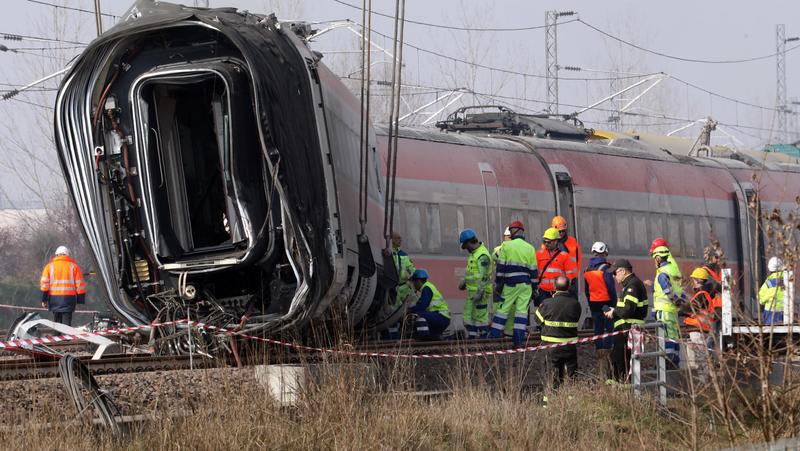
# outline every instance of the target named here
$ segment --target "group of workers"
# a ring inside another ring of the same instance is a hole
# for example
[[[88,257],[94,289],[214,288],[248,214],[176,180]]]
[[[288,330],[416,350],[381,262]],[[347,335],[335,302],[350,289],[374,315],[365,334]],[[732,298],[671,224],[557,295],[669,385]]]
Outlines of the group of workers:
[[[544,232],[539,250],[526,241],[524,224],[517,220],[511,222],[505,231],[502,243],[490,253],[472,228],[463,229],[459,236],[459,243],[468,253],[464,277],[459,286],[466,294],[463,319],[468,338],[499,338],[510,334],[516,347],[525,345],[530,313],[541,328],[541,341],[548,343],[562,343],[576,340],[582,311],[577,295],[579,270],[583,266],[579,242],[568,233],[567,220],[557,215]],[[693,270],[690,276],[693,296],[687,300],[680,269],[670,250],[668,241],[656,237],[648,251],[656,268],[654,281],[638,279],[629,260],[619,259],[612,263],[608,260],[609,250],[605,242],[595,242],[591,248],[592,255],[583,273],[585,292],[596,335],[626,330],[637,324],[644,324],[649,308],[649,286],[652,290],[654,316],[665,329],[667,358],[677,366],[680,358],[680,318],[685,317],[684,326],[688,327],[693,341],[703,340],[709,332],[718,331],[721,314],[721,250],[707,247],[704,263]],[[415,268],[411,258],[401,248],[402,239],[396,232],[392,237],[392,254],[398,274],[397,304],[401,305],[411,293],[412,285],[420,299],[409,311],[413,314],[416,337],[440,337],[450,324],[450,313],[446,301],[431,281],[427,270]],[[630,357],[626,333],[595,341],[599,377],[621,382],[627,377]],[[759,293],[759,301],[764,307],[763,323],[768,324],[782,322],[783,302],[783,263],[774,256],[767,265],[770,272]],[[576,346],[562,346],[551,351],[549,361],[556,384],[575,373],[577,366]],[[398,324],[389,337],[397,337]]]

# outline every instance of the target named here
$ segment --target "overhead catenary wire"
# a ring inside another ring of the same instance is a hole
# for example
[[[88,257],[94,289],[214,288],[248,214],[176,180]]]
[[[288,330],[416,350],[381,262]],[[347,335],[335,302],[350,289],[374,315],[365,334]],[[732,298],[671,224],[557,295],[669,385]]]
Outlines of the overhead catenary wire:
[[[475,32],[515,32],[535,30],[540,29],[544,29],[547,25],[538,25],[518,27],[491,27],[481,28],[456,26],[443,24],[439,24],[408,19],[404,19],[406,23],[440,29],[444,29],[456,31]],[[332,0],[334,2],[353,9],[362,10],[359,6],[340,0]],[[373,14],[379,16],[391,19],[395,19],[392,15],[373,11]],[[578,20],[573,19],[561,23],[561,25]]]
[[[62,43],[80,45],[84,46],[88,44],[84,42],[61,39],[51,38],[38,36],[17,34],[4,32],[0,32],[0,39],[4,40],[15,41],[29,41],[49,43],[49,42],[56,43]]]
[[[391,84],[393,94],[390,99],[390,107],[387,162],[386,192],[384,214],[384,233],[386,249],[390,249],[390,241],[393,230],[397,160],[397,149],[399,121],[399,114],[402,85],[402,71],[405,4],[405,0],[396,0],[393,46],[392,80]]]
[[[52,3],[39,0],[25,0],[29,3],[38,4],[43,6],[47,6],[58,9],[61,9],[78,12],[87,13],[94,15],[96,13],[93,11],[81,8],[62,5]],[[100,13],[101,16],[111,18],[118,19],[121,17],[119,16],[107,13]]]
[[[644,47],[614,35],[599,28],[579,18],[575,21],[605,36],[606,37],[633,48],[655,55],[669,59],[685,62],[693,63],[714,64],[734,64],[751,62],[769,59],[778,55],[774,52],[769,54],[752,57],[733,59],[714,60],[708,59],[691,58],[673,55]],[[786,50],[787,53],[800,47],[800,45],[796,45]]]

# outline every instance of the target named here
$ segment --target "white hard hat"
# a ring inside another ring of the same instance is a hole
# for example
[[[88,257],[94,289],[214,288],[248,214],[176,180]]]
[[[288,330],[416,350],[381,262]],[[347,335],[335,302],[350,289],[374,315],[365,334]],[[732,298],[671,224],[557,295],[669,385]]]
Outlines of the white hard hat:
[[[504,230],[504,231],[503,235],[506,236],[511,236],[511,233],[508,227]]]
[[[591,250],[593,252],[602,254],[607,252],[607,245],[603,242],[597,241],[599,242],[596,242],[592,245]]]
[[[777,271],[783,268],[783,261],[778,257],[773,256],[769,259],[768,264],[768,270],[771,272]]]
[[[69,249],[65,246],[61,245],[63,246],[60,246],[56,249],[55,254],[57,256],[68,256],[70,253]]]

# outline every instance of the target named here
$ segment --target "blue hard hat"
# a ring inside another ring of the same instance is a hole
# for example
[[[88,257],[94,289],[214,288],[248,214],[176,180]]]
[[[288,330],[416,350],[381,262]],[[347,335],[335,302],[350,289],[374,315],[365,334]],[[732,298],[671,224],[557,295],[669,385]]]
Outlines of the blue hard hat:
[[[465,228],[467,229],[462,230],[459,236],[459,243],[463,245],[466,242],[476,238],[476,231],[470,228]]]
[[[412,275],[411,279],[428,279],[429,277],[428,272],[424,269],[416,269]]]

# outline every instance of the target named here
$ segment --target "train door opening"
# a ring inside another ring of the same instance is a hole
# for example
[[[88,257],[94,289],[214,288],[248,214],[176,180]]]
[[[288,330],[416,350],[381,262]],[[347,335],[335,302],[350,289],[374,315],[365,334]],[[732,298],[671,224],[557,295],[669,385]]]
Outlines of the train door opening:
[[[554,174],[556,180],[558,193],[558,214],[567,220],[570,233],[577,238],[577,228],[575,210],[574,193],[574,189],[571,176],[568,172],[557,171]]]
[[[482,161],[479,165],[483,185],[484,193],[485,222],[486,226],[485,231],[487,235],[479,238],[487,242],[492,242],[498,239],[502,234],[502,226],[500,222],[502,219],[500,210],[499,193],[499,183],[495,172],[490,164]]]
[[[750,291],[744,291],[746,299],[757,299],[756,292],[765,273],[766,267],[766,260],[764,244],[763,230],[761,220],[761,204],[756,190],[751,186],[744,186],[744,193],[746,202],[743,203],[742,210],[738,212],[741,219],[745,220],[748,232],[746,237],[741,242],[748,247],[749,263],[744,267],[745,273],[749,272],[750,276],[749,279]],[[750,313],[758,317],[758,301],[750,302],[748,306]]]

